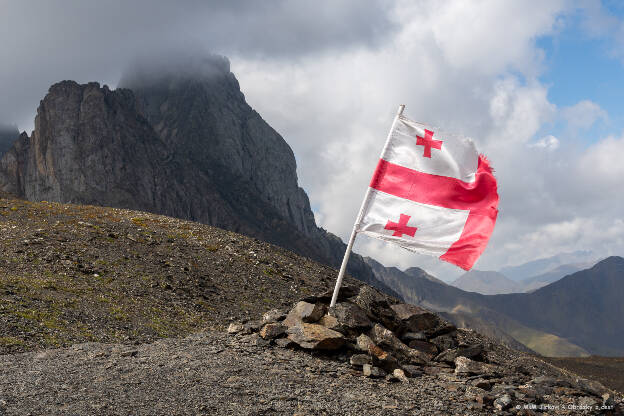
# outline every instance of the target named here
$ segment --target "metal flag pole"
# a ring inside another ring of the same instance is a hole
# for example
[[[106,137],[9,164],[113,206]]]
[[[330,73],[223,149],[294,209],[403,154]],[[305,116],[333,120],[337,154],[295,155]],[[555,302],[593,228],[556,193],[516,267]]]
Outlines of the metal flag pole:
[[[330,304],[330,308],[334,307],[337,301],[338,295],[346,269],[347,265],[352,249],[357,233],[357,229],[360,223],[366,207],[368,204],[372,188],[368,187],[353,228],[339,272],[332,298]],[[384,155],[394,129],[399,117],[402,113],[405,107],[402,103],[399,107],[396,115],[394,119],[389,132],[381,154],[381,158]]]

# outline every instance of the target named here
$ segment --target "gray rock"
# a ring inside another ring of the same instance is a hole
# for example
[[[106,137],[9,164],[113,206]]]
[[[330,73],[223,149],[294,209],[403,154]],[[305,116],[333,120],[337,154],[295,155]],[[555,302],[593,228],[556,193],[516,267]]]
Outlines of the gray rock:
[[[397,358],[388,352],[379,347],[374,344],[369,346],[369,353],[372,359],[374,365],[382,368],[388,371],[392,371],[397,368],[401,367]]]
[[[274,339],[275,344],[280,347],[283,348],[291,348],[296,346],[297,344],[291,340],[287,338],[279,338],[275,340]]]
[[[412,364],[423,364],[428,361],[427,355],[422,353],[421,352],[410,348],[397,338],[392,331],[391,331],[379,324],[375,324],[369,333],[370,337],[376,345],[387,348],[400,359]]]
[[[420,331],[421,332],[407,332],[402,335],[401,338],[404,342],[415,341],[424,341],[428,340],[424,332]]]
[[[409,304],[397,304],[391,306],[392,309],[397,315],[406,329],[411,332],[415,332],[432,330],[438,327],[442,323],[439,317],[433,313],[417,306]]]
[[[266,323],[261,329],[259,333],[260,337],[264,339],[269,340],[280,337],[285,334],[288,327],[282,324],[278,323]]]
[[[260,347],[267,347],[271,344],[272,340],[263,338],[258,334],[253,334],[252,337],[252,343],[257,346]]]
[[[447,334],[439,336],[433,338],[428,341],[437,346],[440,351],[451,349],[457,347],[458,343],[457,344],[456,334]]]
[[[407,382],[409,381],[405,373],[402,369],[393,369],[393,372],[389,373],[386,377],[387,380],[393,382]]]
[[[335,317],[330,315],[324,315],[318,322],[318,324],[322,325],[329,329],[339,332],[344,333],[344,328],[343,328]]]
[[[359,351],[363,351],[364,352],[369,353],[371,346],[375,345],[371,338],[365,334],[362,334],[357,337],[356,342],[356,346]]]
[[[503,395],[497,398],[494,402],[494,408],[500,411],[507,409],[511,404],[512,403],[512,399],[509,394],[503,394]]]
[[[476,379],[471,382],[472,385],[478,388],[482,389],[486,391],[490,391],[492,388],[493,383],[491,381],[483,379]]]
[[[255,321],[250,321],[243,324],[243,330],[240,332],[243,334],[249,334],[254,333],[259,331],[262,326],[262,322],[261,321],[257,321],[253,320]]]
[[[384,326],[394,331],[402,329],[401,322],[397,315],[391,308],[392,301],[389,297],[382,294],[376,290],[368,286],[362,286],[357,296],[351,300],[362,309],[372,321],[380,322]]]
[[[339,325],[344,331],[351,330],[361,330],[371,328],[372,323],[363,310],[358,306],[349,302],[340,302],[335,305],[335,307],[329,310],[329,315],[335,317]]]
[[[305,322],[306,323],[313,323],[319,321],[324,314],[326,309],[325,305],[319,303],[313,304],[303,301],[299,301],[295,306],[287,315],[283,323],[285,325],[289,327]]]
[[[436,345],[425,341],[417,340],[413,340],[409,342],[408,346],[411,348],[424,353],[432,357],[438,354],[438,349]]]
[[[435,356],[434,361],[452,363],[454,363],[457,357],[464,357],[469,358],[472,360],[478,361],[482,360],[483,346],[476,344],[475,345],[459,347],[446,350]]]
[[[576,378],[573,384],[573,387],[597,397],[602,398],[603,393],[608,393],[608,389],[599,382],[582,378]]]
[[[609,408],[613,407],[615,404],[614,397],[612,393],[608,392],[603,394],[602,393],[601,399],[602,397],[602,405]]]
[[[239,323],[232,323],[228,326],[227,331],[230,334],[234,334],[242,332],[244,328],[243,324]]]
[[[469,358],[473,360],[481,361],[483,359],[483,355],[484,349],[482,345],[478,344],[472,344],[474,345],[460,346],[457,349],[457,356],[461,356]]]
[[[387,373],[382,369],[378,367],[370,365],[371,364],[364,364],[363,367],[363,374],[367,377],[376,378],[380,378],[385,377]]]
[[[418,366],[410,365],[402,365],[402,368],[404,372],[407,376],[412,378],[422,376],[423,372],[422,367]]]
[[[286,317],[286,313],[285,312],[278,309],[273,309],[263,314],[262,318],[262,322],[265,323],[273,323],[278,322],[282,320]]]
[[[455,360],[455,374],[464,376],[469,375],[474,375],[495,374],[497,369],[496,366],[476,361],[471,360],[465,357],[457,357]]]
[[[299,325],[291,326],[287,331],[289,339],[303,348],[321,350],[334,350],[343,346],[345,342],[344,336],[321,325],[306,323],[302,323]]]
[[[372,364],[372,359],[370,355],[364,354],[355,354],[350,357],[349,361],[352,366],[356,367],[360,367],[364,365],[365,364]]]
[[[438,362],[455,363],[455,361],[457,357],[457,350],[455,349],[450,349],[442,352],[433,358],[433,360]]]

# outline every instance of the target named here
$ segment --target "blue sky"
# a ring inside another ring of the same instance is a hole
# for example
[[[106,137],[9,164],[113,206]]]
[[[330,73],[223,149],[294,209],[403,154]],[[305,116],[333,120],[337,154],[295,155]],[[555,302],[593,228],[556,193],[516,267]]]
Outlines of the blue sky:
[[[539,78],[548,88],[548,100],[560,107],[571,106],[582,100],[591,100],[607,112],[608,116],[607,120],[600,120],[590,128],[580,132],[582,142],[595,142],[600,138],[611,134],[620,135],[624,127],[624,113],[622,102],[624,95],[624,67],[622,57],[614,56],[614,50],[617,46],[613,37],[608,34],[596,35],[591,33],[582,26],[587,16],[578,12],[573,12],[564,17],[562,28],[551,35],[540,37],[537,41],[537,47],[544,51],[543,71]],[[620,19],[624,18],[624,3],[608,2],[603,4],[603,10],[610,15]],[[551,126],[544,126],[543,132],[558,137],[564,134],[565,126],[560,121]]]

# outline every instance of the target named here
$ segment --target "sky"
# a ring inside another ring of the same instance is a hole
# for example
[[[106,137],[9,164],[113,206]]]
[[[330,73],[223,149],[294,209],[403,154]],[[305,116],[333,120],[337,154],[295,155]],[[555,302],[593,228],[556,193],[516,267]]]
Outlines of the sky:
[[[228,57],[247,100],[290,144],[297,158],[299,183],[308,192],[317,223],[346,241],[398,104],[406,104],[406,116],[450,132],[471,137],[495,167],[500,193],[499,218],[490,243],[474,268],[486,270],[576,250],[592,250],[597,256],[624,255],[624,194],[621,183],[624,173],[624,111],[620,103],[624,93],[624,6],[618,1],[428,1],[343,0],[297,1],[186,1],[0,0],[0,124],[15,124],[22,130],[31,131],[37,106],[51,84],[66,79],[97,81],[115,87],[125,69],[135,60],[154,56],[174,59],[181,52],[195,54],[219,53]],[[418,255],[361,235],[356,241],[355,251],[374,257],[389,266],[419,266],[444,280],[456,277],[463,271],[434,258]]]

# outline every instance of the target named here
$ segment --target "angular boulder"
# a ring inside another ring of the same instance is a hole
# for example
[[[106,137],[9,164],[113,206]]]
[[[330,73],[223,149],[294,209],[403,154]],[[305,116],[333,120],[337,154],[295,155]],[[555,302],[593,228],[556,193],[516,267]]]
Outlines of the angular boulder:
[[[349,363],[353,366],[356,367],[361,367],[366,364],[370,364],[372,363],[372,359],[370,355],[366,354],[355,354],[350,357]]]
[[[455,360],[455,374],[464,376],[475,375],[492,375],[497,373],[497,367],[493,365],[471,360],[471,359],[464,357],[457,357]]]
[[[413,349],[421,352],[426,354],[431,357],[433,357],[438,354],[438,349],[436,345],[426,341],[414,340],[409,342],[408,346]]]
[[[376,345],[387,348],[403,361],[406,361],[412,364],[423,364],[427,362],[429,357],[425,354],[419,351],[412,349],[403,343],[400,339],[395,336],[393,332],[379,324],[375,324],[369,333],[371,339]]]
[[[371,357],[374,365],[382,368],[388,371],[392,371],[397,368],[401,367],[398,360],[393,355],[374,344],[369,345],[369,354]]]
[[[260,337],[266,340],[270,340],[279,337],[284,334],[285,334],[288,327],[279,323],[268,323],[263,326],[259,332]]]
[[[329,329],[321,325],[308,323],[300,323],[302,324],[292,326],[287,330],[288,338],[303,348],[319,350],[336,350],[343,346],[345,342],[344,336],[338,332]]]
[[[372,321],[376,321],[381,323],[387,328],[394,331],[400,330],[402,328],[400,319],[398,317],[391,307],[392,302],[390,298],[382,294],[376,290],[368,286],[363,286],[356,297],[352,298],[351,301],[360,307]]]
[[[361,351],[368,353],[369,353],[371,345],[375,345],[371,338],[365,334],[362,334],[356,338],[356,348]]]
[[[397,304],[395,305],[391,305],[391,308],[396,314],[403,324],[407,331],[413,332],[428,331],[433,330],[440,325],[441,321],[438,316],[424,309],[414,305],[408,304]]]
[[[329,315],[335,317],[339,326],[344,331],[369,329],[372,325],[372,323],[365,312],[358,306],[349,302],[339,302],[335,306],[329,310]]]
[[[295,306],[288,314],[283,322],[284,325],[291,327],[303,323],[313,323],[318,321],[325,314],[326,306],[320,303],[314,304],[302,301],[300,301]]]
[[[286,314],[282,311],[278,309],[272,309],[263,314],[262,318],[262,322],[266,324],[267,323],[274,323],[283,320],[286,316]]]
[[[334,316],[328,315],[324,315],[318,322],[318,324],[322,325],[327,328],[335,331],[343,333],[343,331],[342,327],[338,321]]]
[[[430,339],[429,342],[437,346],[440,351],[451,349],[457,347],[458,343],[456,337],[456,332],[451,334],[447,334],[438,336]]]

